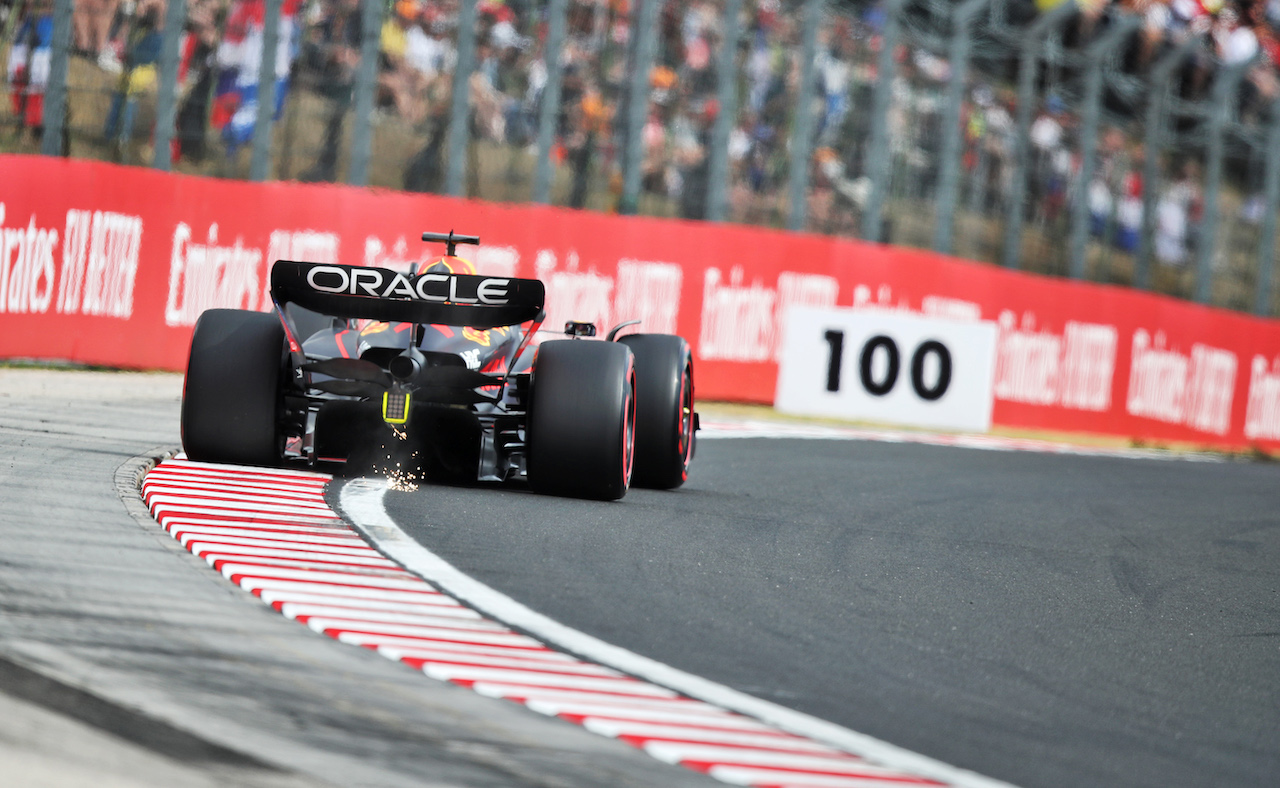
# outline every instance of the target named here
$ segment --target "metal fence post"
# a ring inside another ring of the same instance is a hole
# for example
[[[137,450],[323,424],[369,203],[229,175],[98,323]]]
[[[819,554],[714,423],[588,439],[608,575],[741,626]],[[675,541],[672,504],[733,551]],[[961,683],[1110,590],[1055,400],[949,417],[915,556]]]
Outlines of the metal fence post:
[[[960,119],[971,44],[970,23],[991,0],[967,0],[956,8],[952,16],[952,36],[949,55],[951,70],[946,103],[943,108],[942,129],[942,149],[938,182],[937,211],[933,249],[939,253],[951,254],[953,243],[954,218],[958,197],[962,131]]]
[[[737,53],[740,34],[739,20],[743,0],[727,0],[724,15],[724,35],[717,58],[718,86],[718,113],[714,121],[708,166],[708,220],[720,222],[728,217],[728,198],[729,176],[728,147],[732,130],[737,118]]]
[[[257,96],[258,108],[255,123],[250,173],[250,180],[257,182],[265,181],[269,175],[271,142],[276,100],[276,65],[282,0],[267,0],[265,8],[262,49],[259,66]]]
[[[452,196],[465,196],[465,178],[468,146],[470,139],[470,115],[469,88],[470,78],[475,69],[475,31],[478,0],[462,0],[459,12],[459,21],[456,46],[457,56],[452,82],[450,113],[450,122],[448,132],[445,192]]]
[[[1277,214],[1280,210],[1280,99],[1271,103],[1271,116],[1268,130],[1267,153],[1264,185],[1265,205],[1258,254],[1258,273],[1256,284],[1254,312],[1262,317],[1271,315],[1272,292],[1272,281],[1275,258],[1275,247],[1277,231]]]
[[[650,91],[650,78],[656,43],[657,16],[663,0],[639,0],[632,23],[632,35],[639,36],[635,40],[626,108],[626,144],[623,160],[623,192],[618,211],[623,215],[635,214],[638,208],[643,158],[643,130],[648,110]]]
[[[991,170],[989,158],[984,139],[980,140],[976,153],[975,173],[971,180],[968,196],[968,210],[971,216],[981,216],[988,199],[987,190]],[[971,224],[969,230],[965,233],[966,251],[961,253],[972,257],[975,253],[973,247],[975,229]]]
[[[1081,130],[1081,161],[1074,201],[1071,208],[1069,254],[1069,276],[1074,279],[1085,279],[1089,217],[1088,193],[1096,165],[1098,128],[1101,114],[1103,67],[1104,59],[1126,40],[1128,35],[1138,24],[1137,17],[1124,14],[1096,41],[1089,46],[1086,55],[1085,93],[1083,103]]]
[[[810,163],[813,140],[812,130],[813,122],[812,106],[815,88],[816,72],[816,47],[817,29],[821,23],[825,0],[805,0],[803,12],[802,55],[800,83],[794,111],[789,156],[789,200],[788,229],[795,231],[803,230],[806,222]]]
[[[1251,63],[1244,63],[1220,69],[1212,89],[1212,105],[1209,111],[1208,124],[1207,168],[1205,175],[1204,212],[1201,224],[1201,234],[1197,251],[1197,267],[1194,300],[1205,305],[1211,300],[1212,266],[1219,225],[1221,181],[1223,176],[1224,142],[1225,131],[1238,85]]]
[[[892,87],[896,72],[894,53],[899,35],[902,15],[905,4],[904,0],[886,0],[883,7],[885,18],[878,61],[877,81],[874,89],[870,140],[864,169],[870,178],[872,184],[862,221],[861,234],[863,239],[875,242],[887,242],[882,225],[882,212],[888,189],[891,166],[887,119],[892,99]]]
[[[377,64],[380,48],[383,4],[377,0],[366,0],[362,3],[361,30],[362,35],[361,56],[354,87],[354,123],[351,156],[347,181],[349,185],[362,186],[367,185],[372,145],[372,116],[377,76]]]
[[[550,0],[548,11],[548,32],[544,52],[544,63],[547,75],[547,82],[543,90],[540,102],[536,168],[533,201],[540,204],[549,204],[553,172],[551,152],[560,105],[563,72],[561,54],[565,33],[567,0]]]
[[[1157,198],[1156,184],[1159,176],[1159,163],[1160,153],[1165,143],[1165,113],[1168,105],[1172,78],[1198,42],[1197,38],[1189,37],[1175,49],[1162,57],[1152,69],[1149,83],[1150,91],[1145,118],[1145,154],[1142,177],[1142,224],[1135,267],[1134,286],[1146,290],[1150,283],[1151,261],[1155,231]]]
[[[179,51],[186,15],[186,0],[170,0],[166,10],[159,65],[156,121],[152,162],[153,168],[163,171],[170,171],[172,163],[172,140],[174,135],[177,110],[176,96],[178,88]]]
[[[58,156],[64,153],[64,138],[66,134],[67,80],[73,6],[73,0],[55,0],[53,35],[49,78],[44,98],[44,122],[41,153],[45,155]]]
[[[1028,139],[1035,102],[1035,83],[1045,36],[1072,16],[1077,11],[1075,0],[1067,0],[1038,18],[1026,32],[1019,65],[1016,124],[1014,137],[1013,170],[1009,195],[1008,215],[1006,221],[1002,265],[1013,268],[1020,267],[1022,226],[1025,210],[1029,157]]]

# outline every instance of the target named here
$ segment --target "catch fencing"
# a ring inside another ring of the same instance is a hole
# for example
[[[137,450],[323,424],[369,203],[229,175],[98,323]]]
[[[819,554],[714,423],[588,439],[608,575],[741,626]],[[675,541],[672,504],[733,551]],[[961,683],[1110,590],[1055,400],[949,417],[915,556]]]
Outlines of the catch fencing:
[[[227,178],[345,183],[484,199],[779,227],[915,247],[1037,272],[1132,286],[1260,315],[1277,313],[1272,275],[1280,197],[1280,85],[1265,51],[1242,62],[1223,61],[1209,31],[1166,34],[1112,6],[1006,0],[664,0],[399,0],[393,3],[328,0],[0,0],[0,59],[7,64],[8,98],[0,109],[0,152],[61,154]]]

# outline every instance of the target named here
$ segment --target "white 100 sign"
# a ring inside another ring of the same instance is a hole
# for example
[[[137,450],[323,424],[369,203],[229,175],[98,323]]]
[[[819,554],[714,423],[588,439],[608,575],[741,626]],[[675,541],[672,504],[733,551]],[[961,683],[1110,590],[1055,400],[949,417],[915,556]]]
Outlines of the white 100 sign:
[[[858,355],[858,370],[861,386],[870,395],[881,397],[893,391],[901,371],[902,355],[897,343],[889,336],[880,334],[871,337],[863,344]],[[930,339],[920,343],[910,355],[910,382],[915,394],[925,401],[935,401],[944,396],[952,381],[952,355],[941,341]],[[838,330],[827,330],[824,335],[829,350],[827,371],[826,390],[830,392],[840,392],[843,361],[845,332]],[[936,372],[931,383],[926,378],[926,366],[931,356],[935,360]]]

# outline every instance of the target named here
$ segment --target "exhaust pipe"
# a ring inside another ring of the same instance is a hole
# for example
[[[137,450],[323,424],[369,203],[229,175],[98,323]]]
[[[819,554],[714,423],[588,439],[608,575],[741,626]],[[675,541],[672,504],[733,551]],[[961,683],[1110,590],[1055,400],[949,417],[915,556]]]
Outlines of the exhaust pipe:
[[[413,380],[426,365],[425,357],[417,347],[410,347],[390,361],[388,365],[388,372],[398,381],[403,383]]]

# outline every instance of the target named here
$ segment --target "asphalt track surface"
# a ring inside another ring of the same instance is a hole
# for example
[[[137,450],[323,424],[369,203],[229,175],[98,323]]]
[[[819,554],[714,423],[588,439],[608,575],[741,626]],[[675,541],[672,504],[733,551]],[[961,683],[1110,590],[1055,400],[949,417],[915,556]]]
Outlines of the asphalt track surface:
[[[388,493],[387,511],[408,534],[467,574],[571,627],[661,662],[973,771],[1024,786],[1255,786],[1280,784],[1280,464],[1241,462],[1209,463],[1040,454],[839,440],[722,439],[701,441],[691,482],[677,492],[632,490],[622,502],[602,503],[548,498],[513,489],[425,486],[413,493]]]

